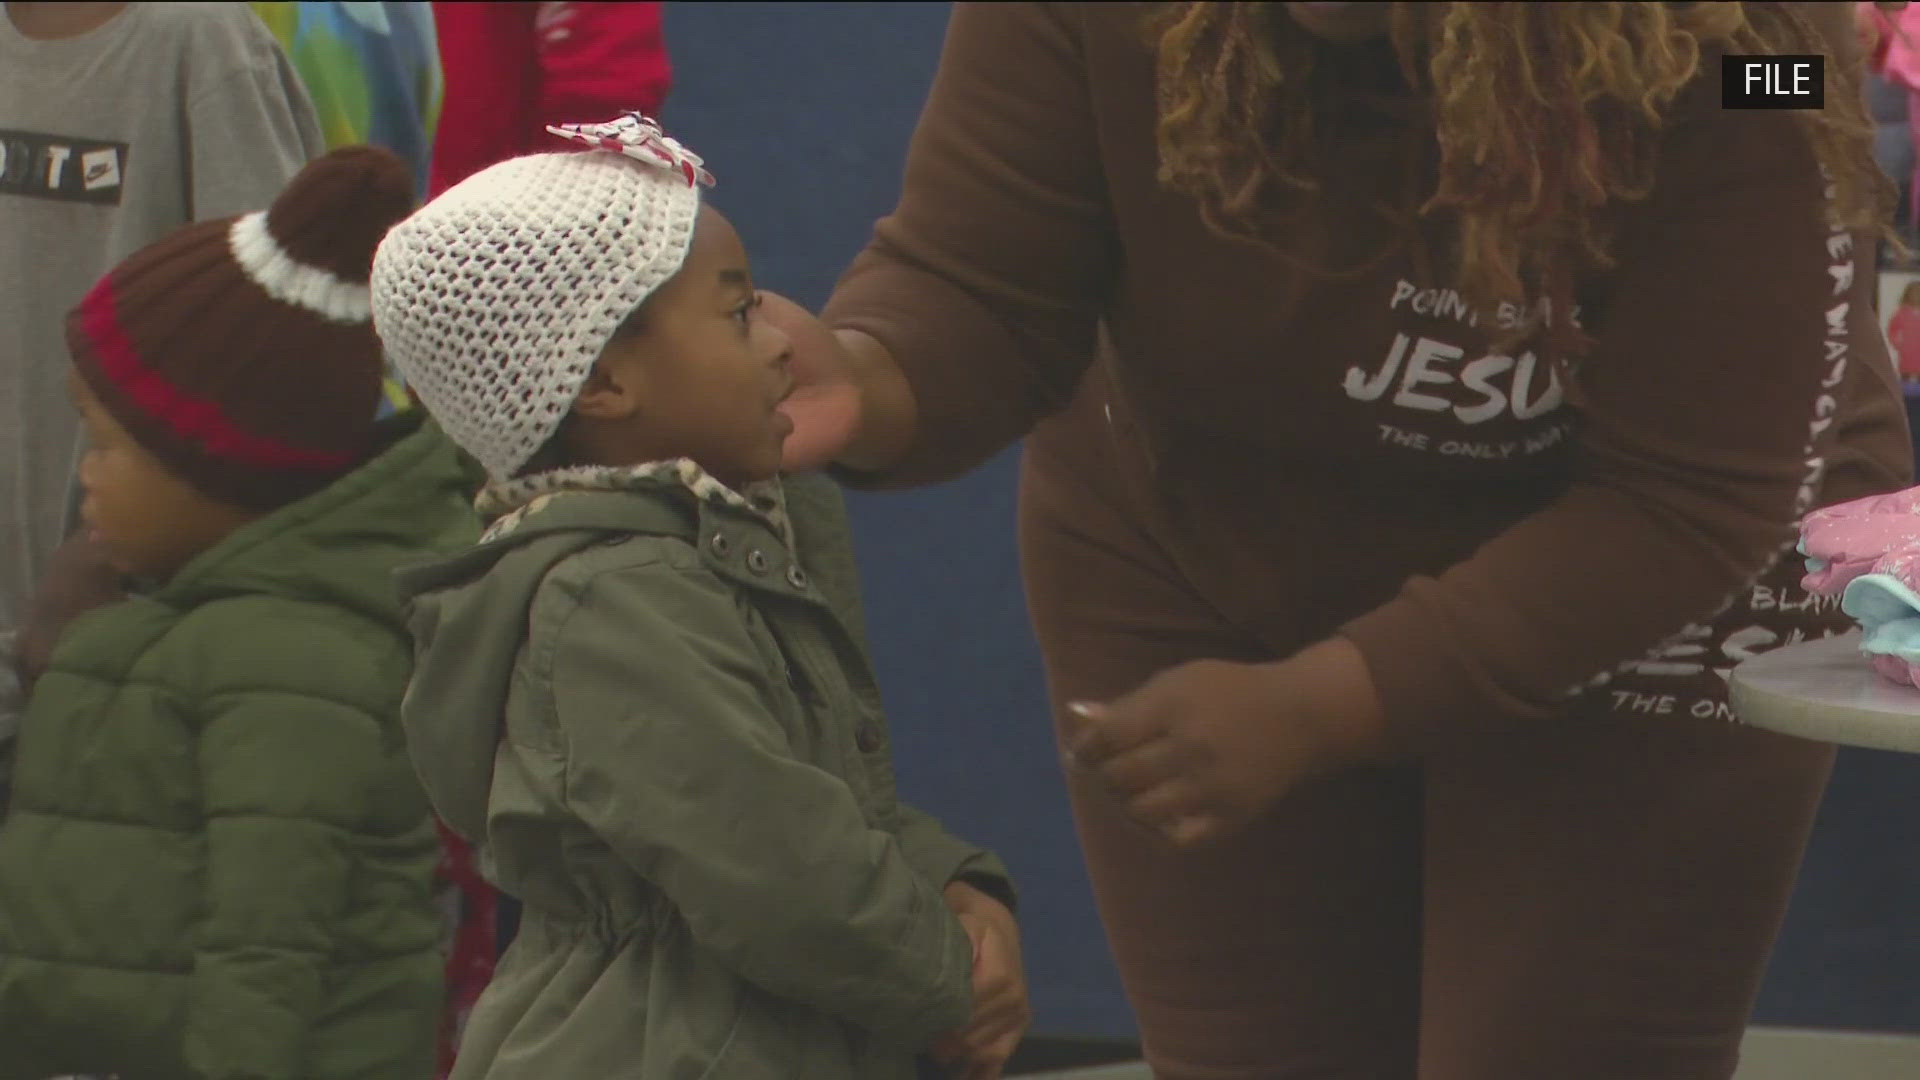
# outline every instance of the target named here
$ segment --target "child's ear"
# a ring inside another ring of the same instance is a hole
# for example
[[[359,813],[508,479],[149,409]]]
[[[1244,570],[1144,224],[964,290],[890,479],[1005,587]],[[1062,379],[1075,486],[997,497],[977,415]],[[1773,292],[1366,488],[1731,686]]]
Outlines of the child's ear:
[[[623,420],[631,417],[638,411],[641,398],[641,365],[613,363],[603,356],[594,366],[576,398],[572,410],[575,414],[593,420]]]

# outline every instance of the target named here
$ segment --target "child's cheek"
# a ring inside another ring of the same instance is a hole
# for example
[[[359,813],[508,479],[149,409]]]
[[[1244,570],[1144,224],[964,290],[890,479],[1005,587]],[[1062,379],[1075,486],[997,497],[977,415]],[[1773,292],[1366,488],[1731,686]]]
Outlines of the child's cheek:
[[[129,486],[124,461],[117,461],[111,452],[95,452],[83,460],[80,478],[87,502],[96,518],[95,525],[107,526],[121,516]]]
[[[103,500],[118,501],[118,497],[127,485],[125,462],[111,451],[99,451],[91,455],[92,465],[91,470],[83,468],[82,483],[96,498]]]

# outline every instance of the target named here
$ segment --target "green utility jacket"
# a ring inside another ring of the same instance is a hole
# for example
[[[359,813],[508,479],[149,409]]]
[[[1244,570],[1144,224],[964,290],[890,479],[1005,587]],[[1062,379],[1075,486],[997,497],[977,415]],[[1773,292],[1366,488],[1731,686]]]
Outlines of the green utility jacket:
[[[916,1050],[970,1018],[971,944],[941,898],[945,883],[963,878],[1012,902],[1011,888],[997,859],[946,834],[934,820],[897,802],[878,692],[864,652],[854,571],[838,488],[819,476],[786,481],[793,545],[773,520],[664,476],[613,490],[567,491],[534,500],[505,533],[458,557],[402,575],[417,643],[417,673],[404,713],[411,747],[430,796],[450,827],[481,844],[492,877],[525,904],[521,931],[467,1025],[455,1078],[695,1080],[909,1080]]]

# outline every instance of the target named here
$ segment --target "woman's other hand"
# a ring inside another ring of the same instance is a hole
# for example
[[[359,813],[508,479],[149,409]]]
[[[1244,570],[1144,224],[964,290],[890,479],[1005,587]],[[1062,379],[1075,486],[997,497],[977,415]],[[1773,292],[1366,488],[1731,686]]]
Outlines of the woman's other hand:
[[[1206,660],[1190,662],[1163,671],[1135,691],[1107,704],[1077,703],[1070,707],[1076,719],[1066,741],[1069,766],[1092,773],[1122,802],[1131,818],[1179,846],[1190,846],[1235,831],[1269,808],[1305,777],[1379,756],[1385,741],[1381,706],[1358,649],[1344,639],[1332,638],[1281,662],[1251,664]]]

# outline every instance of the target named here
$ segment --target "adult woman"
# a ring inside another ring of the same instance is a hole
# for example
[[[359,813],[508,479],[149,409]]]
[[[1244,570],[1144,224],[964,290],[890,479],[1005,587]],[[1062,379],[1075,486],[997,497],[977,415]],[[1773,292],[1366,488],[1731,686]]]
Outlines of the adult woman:
[[[960,5],[908,162],[903,198],[827,305],[828,333],[784,307],[809,388],[792,403],[791,465],[834,461],[880,482],[953,476],[1028,431],[1020,527],[1029,599],[1073,769],[1069,785],[1101,912],[1155,1070],[1167,1077],[1665,1078],[1727,1076],[1832,758],[1830,749],[1729,725],[1723,673],[1748,652],[1839,625],[1799,594],[1785,543],[1799,511],[1904,482],[1909,452],[1850,229],[1875,229],[1886,213],[1853,78],[1837,63],[1823,113],[1720,111],[1720,53],[1821,52],[1819,31],[1793,4]]]

